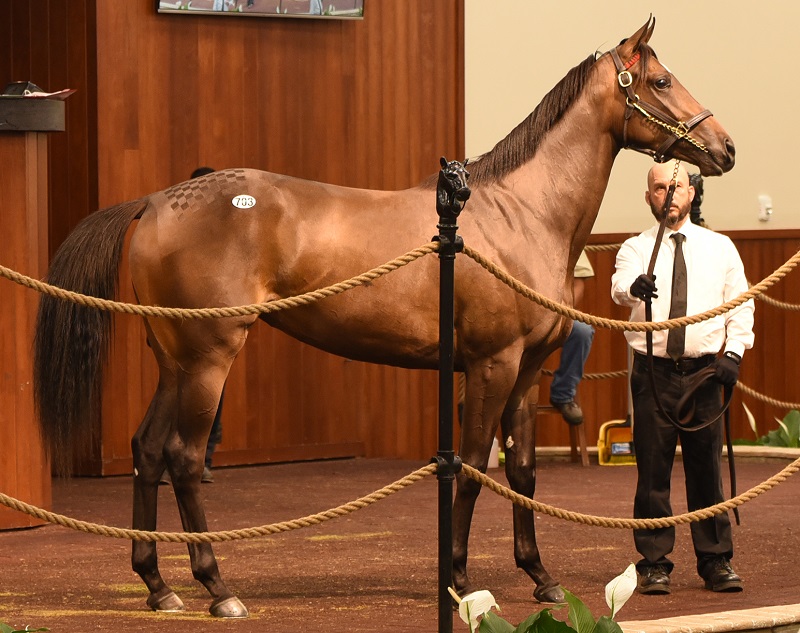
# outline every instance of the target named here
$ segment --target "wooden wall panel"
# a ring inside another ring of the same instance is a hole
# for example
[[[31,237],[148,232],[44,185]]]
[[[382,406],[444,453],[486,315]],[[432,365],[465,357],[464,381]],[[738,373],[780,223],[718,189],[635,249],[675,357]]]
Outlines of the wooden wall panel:
[[[0,492],[38,506],[49,508],[51,501],[49,467],[34,418],[32,353],[30,347],[36,316],[37,296],[29,290],[2,278],[0,282],[0,452]],[[44,133],[2,131],[0,137],[0,189],[3,193],[3,203],[0,207],[0,223],[4,238],[0,253],[0,260],[11,269],[28,271],[35,276],[43,275],[47,262],[47,139]],[[27,515],[2,507],[0,511],[0,529],[27,527],[43,523]]]
[[[25,78],[51,89],[70,87],[80,90],[67,101],[67,133],[50,138],[50,242],[53,249],[80,218],[96,208],[132,199],[184,180],[198,165],[255,167],[307,178],[360,187],[390,189],[408,187],[436,169],[439,155],[463,157],[463,1],[368,0],[365,20],[354,22],[156,15],[152,0],[48,0],[39,4],[13,0],[0,8],[0,52],[0,81]],[[432,372],[413,372],[368,365],[320,353],[259,325],[232,369],[226,394],[223,441],[216,459],[221,464],[358,454],[426,458],[436,449],[436,375]],[[129,438],[141,418],[156,384],[154,364],[139,323],[131,317],[118,317],[101,444],[95,448],[89,472],[127,472],[130,468]],[[796,401],[797,368],[783,350],[797,348],[797,316],[758,304],[756,349],[747,355],[742,381],[774,397]],[[600,423],[626,417],[626,380],[585,381],[579,391],[587,417],[589,442],[595,442]],[[793,252],[798,235],[763,232],[735,236],[752,277],[765,275]],[[586,311],[626,319],[626,312],[612,303],[607,293],[615,252],[592,254],[598,277],[587,285]],[[624,370],[626,359],[623,334],[598,328],[586,372]],[[567,428],[557,415],[540,416],[539,444],[567,445]],[[736,435],[747,436],[738,394],[733,409]],[[770,420],[775,412],[756,402],[748,402],[759,420]],[[789,281],[775,296],[797,301],[797,285]],[[123,299],[133,299],[123,268]],[[625,236],[605,235],[593,241],[617,241]],[[542,401],[547,401],[549,378],[543,379]],[[767,328],[761,315],[775,314]],[[436,232],[433,208],[430,234]],[[556,367],[557,354],[547,365]]]
[[[44,0],[36,2],[25,0],[11,0],[0,4],[0,88],[11,81],[31,81],[49,92],[71,87],[77,91],[66,100],[66,132],[48,134],[49,202],[49,246],[51,255],[75,225],[92,210],[97,209],[95,55],[94,26],[94,0]]]
[[[463,157],[463,12],[461,0],[431,3],[423,0],[367,2],[364,21],[239,19],[223,16],[156,15],[152,0],[121,2],[96,0],[99,206],[107,206],[162,189],[186,179],[195,167],[254,167],[326,182],[380,189],[396,189],[413,185],[438,169],[438,156]],[[324,354],[259,324],[235,363],[227,384],[223,417],[223,441],[214,460],[219,465],[361,454],[426,458],[436,453],[436,374],[372,366]],[[152,356],[144,343],[143,329],[135,318],[118,317],[102,427],[103,442],[83,472],[117,473],[130,471],[129,439],[145,411],[155,385]],[[432,207],[430,232],[420,236],[420,245],[435,234],[437,217]],[[132,298],[123,270],[124,295]]]

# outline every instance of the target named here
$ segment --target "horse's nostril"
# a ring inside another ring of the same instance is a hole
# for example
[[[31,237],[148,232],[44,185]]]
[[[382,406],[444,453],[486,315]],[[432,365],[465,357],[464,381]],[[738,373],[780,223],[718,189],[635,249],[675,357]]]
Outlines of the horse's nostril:
[[[725,141],[725,147],[730,157],[733,158],[735,155],[735,146],[733,142],[730,138],[726,138]]]

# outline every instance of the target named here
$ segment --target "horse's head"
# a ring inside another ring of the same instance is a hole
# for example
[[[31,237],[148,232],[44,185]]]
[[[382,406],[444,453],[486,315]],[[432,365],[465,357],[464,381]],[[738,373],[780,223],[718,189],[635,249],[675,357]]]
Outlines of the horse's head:
[[[458,216],[472,193],[467,183],[469,175],[463,164],[457,161],[447,161],[445,157],[440,157],[440,169],[437,185],[437,211],[440,216]]]
[[[621,100],[625,102],[625,113],[620,136],[622,146],[647,153],[660,163],[673,157],[697,165],[703,175],[719,175],[730,170],[735,163],[735,147],[728,134],[712,115],[700,105],[665,66],[661,64],[648,44],[655,25],[655,19],[651,17],[645,25],[609,53],[616,67],[616,80]]]

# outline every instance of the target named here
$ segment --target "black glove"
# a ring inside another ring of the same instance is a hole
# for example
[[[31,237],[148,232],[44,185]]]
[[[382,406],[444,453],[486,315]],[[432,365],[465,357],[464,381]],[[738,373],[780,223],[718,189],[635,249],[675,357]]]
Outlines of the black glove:
[[[655,282],[655,274],[651,277],[645,274],[640,274],[633,283],[630,288],[630,294],[635,297],[641,300],[647,300],[658,297]]]
[[[715,379],[725,386],[732,386],[736,384],[738,380],[739,368],[738,362],[733,358],[727,355],[724,355],[715,361]]]

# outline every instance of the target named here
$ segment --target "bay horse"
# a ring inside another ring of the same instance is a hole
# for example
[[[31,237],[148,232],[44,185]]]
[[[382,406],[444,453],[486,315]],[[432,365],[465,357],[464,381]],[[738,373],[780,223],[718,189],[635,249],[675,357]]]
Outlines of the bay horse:
[[[72,232],[53,259],[48,278],[52,284],[99,297],[115,297],[122,241],[134,220],[129,259],[133,287],[141,304],[181,307],[217,307],[258,303],[296,295],[347,279],[428,241],[436,201],[435,178],[403,191],[374,191],[341,187],[249,169],[231,169],[210,174],[90,215]],[[460,219],[463,240],[529,286],[556,301],[571,305],[572,270],[594,224],[617,153],[625,147],[643,151],[659,160],[678,158],[698,166],[703,176],[720,175],[734,166],[734,146],[727,133],[658,60],[648,43],[656,23],[653,18],[607,54],[591,55],[568,72],[528,117],[486,154],[469,163],[471,198]],[[532,498],[535,487],[534,426],[539,374],[544,360],[565,340],[572,322],[521,297],[465,257],[457,257],[455,294],[456,368],[467,376],[459,454],[464,462],[484,472],[498,425],[505,441],[507,478],[515,491]],[[158,482],[166,467],[170,473],[184,529],[193,533],[208,530],[199,488],[206,442],[225,379],[257,316],[200,320],[145,319],[147,337],[159,367],[159,383],[148,410],[133,438],[133,528],[155,530]],[[262,315],[260,319],[310,345],[353,359],[410,368],[437,368],[438,354],[438,261],[424,258],[370,285],[303,307]],[[99,409],[103,363],[109,347],[110,315],[43,296],[35,336],[35,391],[41,429],[57,465],[64,463]],[[543,566],[536,543],[533,512],[514,506],[515,561],[535,582],[534,598],[542,602],[563,602],[563,591]],[[459,474],[454,505],[453,586],[462,594],[471,588],[467,570],[467,547],[471,520],[480,485]],[[247,609],[223,582],[210,544],[188,545],[193,575],[210,592],[213,616],[246,617]],[[132,565],[150,591],[147,603],[153,610],[178,611],[184,606],[160,574],[155,543],[136,541],[132,547]]]

